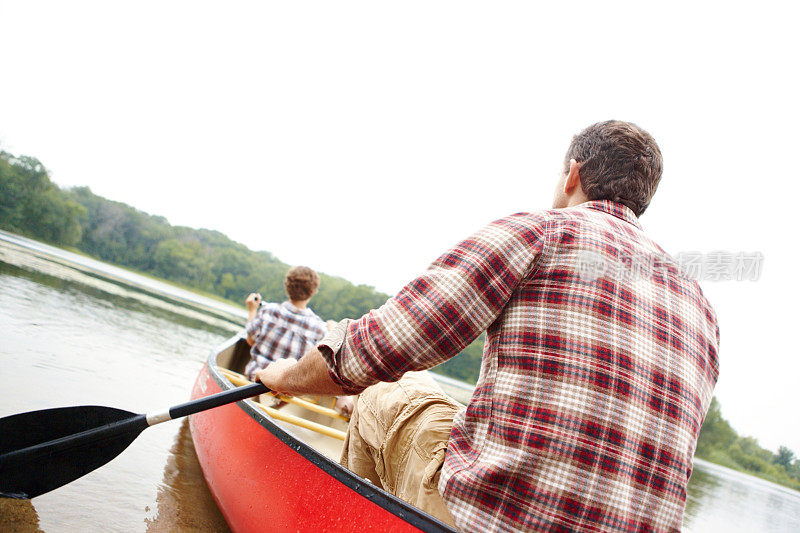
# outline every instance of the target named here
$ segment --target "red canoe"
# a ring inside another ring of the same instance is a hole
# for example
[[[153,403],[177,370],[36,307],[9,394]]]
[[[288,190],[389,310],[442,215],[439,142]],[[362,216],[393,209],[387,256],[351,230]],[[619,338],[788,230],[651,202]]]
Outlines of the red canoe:
[[[190,421],[193,442],[207,483],[221,511],[232,530],[238,532],[289,531],[455,531],[450,527],[354,474],[313,447],[307,431],[272,419],[248,400],[192,415]],[[249,346],[238,335],[224,344],[210,355],[199,375],[192,391],[192,400],[235,387],[217,366],[240,372],[249,357]]]

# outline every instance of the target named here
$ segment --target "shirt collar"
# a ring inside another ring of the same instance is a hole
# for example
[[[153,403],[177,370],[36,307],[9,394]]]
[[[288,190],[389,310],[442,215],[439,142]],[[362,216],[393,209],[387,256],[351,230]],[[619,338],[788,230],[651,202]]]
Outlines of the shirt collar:
[[[643,229],[638,219],[632,210],[624,204],[607,200],[594,200],[579,204],[579,206],[604,212],[612,215],[631,224],[640,229]]]
[[[293,305],[292,303],[288,301],[284,301],[282,305],[292,312],[296,314],[305,315],[309,312],[308,308],[302,309],[300,309]]]

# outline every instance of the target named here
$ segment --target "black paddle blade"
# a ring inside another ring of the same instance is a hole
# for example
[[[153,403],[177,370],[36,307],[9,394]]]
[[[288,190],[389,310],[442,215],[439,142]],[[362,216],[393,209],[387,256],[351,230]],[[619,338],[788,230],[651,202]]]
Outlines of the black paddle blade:
[[[113,408],[97,406],[78,406],[43,410],[13,415],[0,419],[0,496],[16,498],[33,498],[62,486],[102,466],[120,454],[148,425],[144,416]]]

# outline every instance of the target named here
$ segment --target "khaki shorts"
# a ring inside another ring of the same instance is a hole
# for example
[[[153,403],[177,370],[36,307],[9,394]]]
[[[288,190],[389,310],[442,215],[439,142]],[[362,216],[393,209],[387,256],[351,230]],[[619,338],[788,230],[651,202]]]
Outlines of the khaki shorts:
[[[453,525],[453,520],[438,491],[438,484],[454,416],[463,406],[445,394],[439,386],[424,372],[408,372],[397,383],[380,383],[366,389],[357,399],[344,445],[341,464],[350,470],[446,523]]]

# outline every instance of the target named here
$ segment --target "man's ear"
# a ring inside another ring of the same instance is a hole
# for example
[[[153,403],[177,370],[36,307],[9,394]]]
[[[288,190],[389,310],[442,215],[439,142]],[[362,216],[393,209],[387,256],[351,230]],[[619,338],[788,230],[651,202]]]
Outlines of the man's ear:
[[[576,187],[580,185],[580,164],[574,159],[570,159],[570,165],[569,172],[566,178],[564,185],[564,193],[568,195],[572,193]]]

